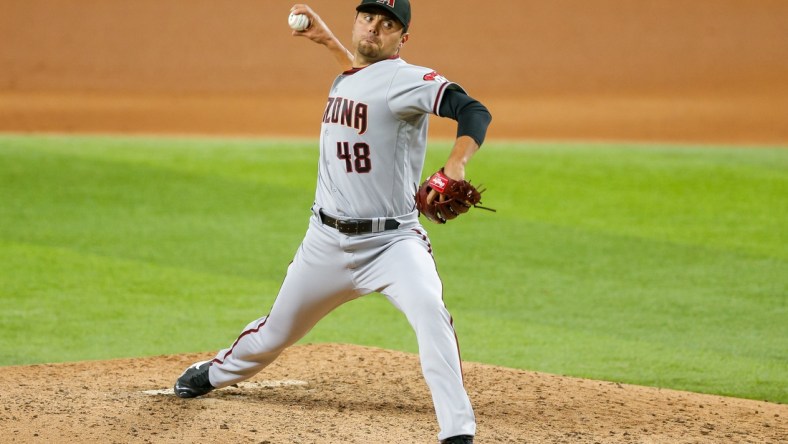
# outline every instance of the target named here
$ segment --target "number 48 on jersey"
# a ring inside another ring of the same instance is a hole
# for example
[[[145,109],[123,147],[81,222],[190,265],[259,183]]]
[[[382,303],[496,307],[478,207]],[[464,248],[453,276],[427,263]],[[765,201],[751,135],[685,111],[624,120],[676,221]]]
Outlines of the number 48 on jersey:
[[[358,142],[353,145],[351,150],[349,142],[337,142],[337,157],[341,160],[345,160],[346,172],[350,173],[354,172],[359,173],[369,173],[372,168],[370,156],[370,148],[368,144],[362,142]]]

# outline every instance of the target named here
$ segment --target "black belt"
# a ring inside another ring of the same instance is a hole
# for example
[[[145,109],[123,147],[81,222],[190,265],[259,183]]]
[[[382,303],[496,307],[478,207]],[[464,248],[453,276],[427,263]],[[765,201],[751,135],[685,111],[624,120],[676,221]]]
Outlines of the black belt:
[[[327,215],[320,210],[319,212],[321,220],[323,224],[334,228],[338,231],[344,234],[367,234],[375,232],[379,232],[397,229],[401,224],[394,219],[353,219],[339,220]]]

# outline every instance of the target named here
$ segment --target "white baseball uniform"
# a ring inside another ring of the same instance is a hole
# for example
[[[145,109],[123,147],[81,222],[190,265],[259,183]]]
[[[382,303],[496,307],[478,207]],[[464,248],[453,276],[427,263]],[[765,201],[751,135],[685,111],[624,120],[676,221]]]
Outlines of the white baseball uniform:
[[[419,223],[414,198],[424,163],[429,114],[436,114],[446,88],[461,88],[429,69],[411,65],[396,57],[341,74],[332,85],[322,121],[318,178],[313,212],[305,238],[297,251],[269,314],[250,323],[231,347],[220,351],[213,361],[208,378],[214,387],[224,387],[248,378],[265,368],[287,347],[298,341],[321,319],[339,305],[372,292],[379,292],[404,313],[416,334],[423,374],[430,389],[441,430],[437,438],[475,434],[475,417],[463,384],[459,350],[452,319],[442,300],[442,288],[426,231]],[[348,227],[359,227],[360,234],[346,232]]]

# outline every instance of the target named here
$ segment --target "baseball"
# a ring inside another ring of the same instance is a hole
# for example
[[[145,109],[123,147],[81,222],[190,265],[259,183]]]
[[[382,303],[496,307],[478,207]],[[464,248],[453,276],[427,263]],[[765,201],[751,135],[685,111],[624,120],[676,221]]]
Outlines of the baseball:
[[[309,28],[310,24],[308,17],[304,14],[295,14],[291,13],[288,18],[288,23],[291,28],[296,31],[303,31]]]

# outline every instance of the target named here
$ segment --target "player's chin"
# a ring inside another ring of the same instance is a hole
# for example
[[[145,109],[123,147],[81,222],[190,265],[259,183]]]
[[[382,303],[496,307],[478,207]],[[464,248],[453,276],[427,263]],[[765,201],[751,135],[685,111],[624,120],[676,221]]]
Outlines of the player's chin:
[[[375,44],[367,41],[362,41],[359,45],[358,49],[359,53],[368,59],[374,60],[378,60],[383,58],[381,48]]]

